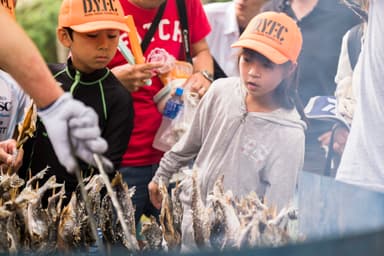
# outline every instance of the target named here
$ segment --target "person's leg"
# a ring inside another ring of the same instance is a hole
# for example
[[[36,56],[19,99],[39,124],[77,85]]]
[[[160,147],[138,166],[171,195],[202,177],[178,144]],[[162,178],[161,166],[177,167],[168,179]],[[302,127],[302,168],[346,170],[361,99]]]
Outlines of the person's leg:
[[[147,203],[144,208],[143,214],[144,214],[148,217],[152,216],[151,215],[155,217],[158,222],[159,222],[159,220],[160,210],[154,207],[150,201],[149,198],[149,194],[148,189],[146,190],[148,199]],[[152,164],[152,172],[151,177],[148,181],[147,185],[151,180],[155,173],[158,167],[158,164],[154,164],[153,166]]]
[[[305,171],[315,173],[320,175],[324,175],[324,171],[326,162],[326,154],[325,150],[321,146],[321,145],[315,136],[311,136],[306,138],[305,151],[305,157],[303,169]]]
[[[131,167],[124,167],[120,168],[120,172],[122,173],[124,180],[128,185],[129,188],[134,186],[136,187],[136,191],[132,198],[132,202],[135,207],[135,223],[138,223],[142,214],[147,214],[145,215],[151,214],[158,218],[159,212],[150,202],[149,198],[148,187],[147,187],[153,176],[156,170],[158,165],[147,165],[149,166]]]
[[[306,132],[305,145],[305,156],[303,170],[309,172],[315,173],[320,175],[324,175],[326,164],[326,152],[319,141],[319,137],[326,132],[331,131],[333,123],[328,122],[324,121],[315,120],[311,120],[308,128]]]

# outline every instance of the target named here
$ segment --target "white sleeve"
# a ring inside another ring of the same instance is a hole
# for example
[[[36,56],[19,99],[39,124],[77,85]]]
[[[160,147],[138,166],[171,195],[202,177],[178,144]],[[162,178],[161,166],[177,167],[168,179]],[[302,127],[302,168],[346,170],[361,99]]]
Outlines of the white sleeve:
[[[352,69],[349,58],[348,51],[348,39],[350,32],[350,30],[348,30],[343,37],[342,42],[339,58],[338,63],[337,72],[335,77],[335,81],[337,85],[338,84],[346,77],[352,76]]]
[[[375,190],[384,191],[384,136],[381,134],[384,126],[384,49],[384,0],[371,0],[370,3],[368,27],[365,34],[365,40],[360,58],[354,73],[360,72],[361,76],[353,75],[353,83],[357,85],[358,90],[356,111],[353,119],[351,132],[349,136],[336,178],[339,180],[363,186]]]
[[[350,59],[348,53],[348,41],[350,30],[345,33],[342,42],[341,50],[340,52],[337,71],[335,78],[336,86],[335,94],[337,102],[336,107],[337,112],[346,119],[349,124],[351,123],[353,116],[356,102],[355,97],[353,93],[352,83],[352,79],[353,71],[350,63]]]

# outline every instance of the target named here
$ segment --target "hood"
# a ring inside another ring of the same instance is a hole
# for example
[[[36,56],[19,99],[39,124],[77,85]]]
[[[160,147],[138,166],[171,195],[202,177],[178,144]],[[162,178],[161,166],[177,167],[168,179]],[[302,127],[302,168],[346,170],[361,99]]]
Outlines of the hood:
[[[257,117],[261,119],[279,124],[283,126],[300,128],[304,130],[308,128],[307,127],[306,123],[302,120],[300,115],[296,108],[290,109],[280,108],[270,112],[248,112],[248,115]],[[243,97],[244,100],[246,95],[246,90],[242,84],[240,79],[238,79],[238,80],[240,91]],[[244,112],[246,112],[246,110],[245,101],[243,101],[242,107]]]
[[[253,114],[262,119],[279,124],[283,126],[300,128],[301,129],[305,130],[307,127],[306,123],[301,119],[300,115],[296,109],[286,109],[280,108],[278,109],[268,113],[262,113],[250,112],[249,114],[253,115]]]

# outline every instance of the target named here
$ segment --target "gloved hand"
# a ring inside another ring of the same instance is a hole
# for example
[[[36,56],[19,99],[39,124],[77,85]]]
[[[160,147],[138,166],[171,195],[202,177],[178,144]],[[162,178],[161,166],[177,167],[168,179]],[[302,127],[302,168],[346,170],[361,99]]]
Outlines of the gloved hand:
[[[68,173],[74,173],[77,167],[75,155],[90,165],[97,166],[93,157],[93,153],[100,154],[104,153],[108,147],[107,143],[104,139],[100,137],[100,130],[98,124],[98,117],[92,108],[86,106],[81,102],[73,99],[71,93],[66,93],[61,96],[51,105],[47,108],[42,110],[38,110],[38,114],[44,124],[50,140],[57,156],[61,164],[66,167]],[[107,170],[113,169],[110,161],[103,157],[102,158],[103,163]]]

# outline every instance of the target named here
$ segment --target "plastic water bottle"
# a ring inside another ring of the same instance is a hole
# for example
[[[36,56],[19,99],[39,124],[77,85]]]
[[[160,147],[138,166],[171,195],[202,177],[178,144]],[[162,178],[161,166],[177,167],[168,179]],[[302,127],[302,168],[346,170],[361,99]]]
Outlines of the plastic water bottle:
[[[175,119],[178,114],[183,107],[183,103],[181,99],[183,92],[183,88],[176,88],[176,92],[166,103],[165,107],[163,111],[163,115],[161,124],[157,132],[154,140],[153,147],[159,150],[166,151],[172,147],[176,140],[173,136],[173,132],[171,129],[172,120]]]
[[[173,119],[176,117],[180,110],[183,106],[183,101],[182,103],[181,97],[183,93],[183,88],[176,88],[176,91],[174,96],[169,99],[166,103],[163,113],[163,117]]]

